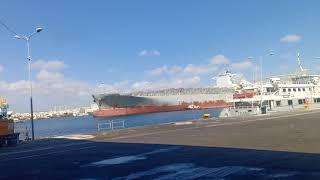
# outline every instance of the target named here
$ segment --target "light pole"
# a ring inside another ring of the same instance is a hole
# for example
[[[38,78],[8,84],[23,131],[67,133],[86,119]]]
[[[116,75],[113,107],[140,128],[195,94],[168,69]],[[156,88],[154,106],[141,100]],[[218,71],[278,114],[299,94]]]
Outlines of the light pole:
[[[274,55],[274,53],[271,49],[269,52],[269,53],[263,56],[261,56],[259,57],[260,65],[260,108],[262,108],[263,98],[263,93],[262,95],[263,89],[263,85],[262,81],[263,77],[262,78],[263,74],[262,72],[263,68],[262,70],[263,66],[263,57],[268,55],[270,56]],[[247,58],[249,59],[254,59],[256,58],[251,56],[249,57]]]
[[[27,46],[27,51],[28,69],[28,78],[30,89],[30,110],[31,118],[30,116],[31,121],[32,139],[33,140],[35,139],[34,132],[34,127],[33,110],[33,92],[32,87],[31,70],[31,62],[30,47],[30,41],[31,37],[40,32],[44,29],[40,28],[36,28],[36,30],[31,34],[27,36],[23,35],[17,35],[17,33],[14,37],[17,39],[20,39],[25,41]]]
[[[255,82],[255,70],[251,71],[253,72],[252,76],[253,80],[252,78],[254,84]],[[252,96],[251,105],[252,111],[253,109],[253,98]],[[255,58],[251,56],[250,56],[246,59],[252,60],[253,59]],[[255,66],[256,66],[256,65],[255,64]],[[257,69],[257,68],[256,67],[256,69]],[[257,71],[256,70],[256,72],[257,72]]]
[[[255,70],[252,71],[252,81],[255,82],[255,77],[256,75],[254,74],[257,73],[257,68],[256,68],[256,73]],[[256,57],[250,56],[246,58],[249,60],[252,60]],[[254,66],[256,67],[256,65]]]

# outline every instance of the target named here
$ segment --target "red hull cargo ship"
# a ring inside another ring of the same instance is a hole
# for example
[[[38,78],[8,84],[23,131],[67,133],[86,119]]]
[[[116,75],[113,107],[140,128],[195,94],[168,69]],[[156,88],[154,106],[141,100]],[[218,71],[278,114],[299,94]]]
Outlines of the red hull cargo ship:
[[[99,109],[93,112],[93,116],[98,117],[108,117],[121,116],[161,112],[184,111],[188,110],[201,109],[222,108],[232,106],[232,103],[227,103],[225,99],[232,98],[233,91],[229,89],[226,89],[223,90],[215,88],[193,88],[185,89],[179,88],[181,89],[169,89],[157,91],[149,92],[139,92],[128,94],[103,94],[93,95],[94,102],[98,105]]]

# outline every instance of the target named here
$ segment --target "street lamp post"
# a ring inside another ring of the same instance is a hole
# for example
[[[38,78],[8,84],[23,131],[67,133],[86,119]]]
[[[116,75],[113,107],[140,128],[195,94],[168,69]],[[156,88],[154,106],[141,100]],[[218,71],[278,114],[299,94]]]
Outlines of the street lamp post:
[[[262,75],[263,73],[262,72],[263,68],[262,70],[263,64],[262,66],[263,61],[263,57],[261,55],[260,57],[260,90],[261,88],[260,93],[260,106],[262,109],[263,97],[262,93],[263,91],[263,87],[262,78],[263,80]]]
[[[262,107],[263,99],[263,93],[262,95],[263,87],[263,82],[262,84],[263,74],[262,70],[263,66],[263,56],[260,56],[259,60],[260,62],[260,107]],[[272,50],[267,54],[265,56],[269,55],[270,56],[274,55],[273,51]],[[256,58],[251,56],[249,57],[247,58],[249,59],[254,59]]]
[[[30,47],[30,41],[31,37],[35,35],[35,34],[40,32],[44,29],[40,28],[36,28],[35,32],[27,36],[21,35],[15,35],[14,37],[18,39],[24,40],[26,43],[27,47],[27,51],[28,69],[28,78],[30,89],[30,113],[32,136],[32,140],[36,139],[35,138],[34,131],[34,125],[33,108],[33,90],[32,86],[31,71],[31,62]]]

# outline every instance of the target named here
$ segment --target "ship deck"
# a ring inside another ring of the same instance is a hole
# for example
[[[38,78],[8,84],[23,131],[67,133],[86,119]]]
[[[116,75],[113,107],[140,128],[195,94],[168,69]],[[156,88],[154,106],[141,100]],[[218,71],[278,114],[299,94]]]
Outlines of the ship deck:
[[[64,137],[38,140],[34,142],[21,144],[17,147],[0,149],[0,179],[5,178],[15,179],[20,178],[32,178],[45,179],[56,178],[69,179],[73,178],[110,179],[122,177],[124,179],[221,179],[275,179],[279,178],[302,179],[320,179],[320,140],[319,131],[320,123],[319,118],[320,110],[312,110],[247,117],[227,118],[216,120],[207,120],[184,123],[135,128],[105,133]]]

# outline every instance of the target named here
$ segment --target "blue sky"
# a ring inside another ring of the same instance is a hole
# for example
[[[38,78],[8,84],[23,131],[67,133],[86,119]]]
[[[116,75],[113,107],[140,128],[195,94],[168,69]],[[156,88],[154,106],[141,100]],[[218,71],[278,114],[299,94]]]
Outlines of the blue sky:
[[[297,68],[295,55],[299,50],[306,67],[311,68],[315,71],[320,67],[314,58],[319,56],[320,27],[318,19],[320,16],[319,1],[238,1],[234,0],[216,1],[148,0],[126,1],[119,0],[115,1],[78,1],[74,0],[64,1],[60,0],[50,1],[30,0],[31,1],[3,0],[0,7],[0,19],[13,29],[20,34],[30,33],[37,27],[43,27],[44,31],[32,38],[32,50],[33,62],[37,63],[37,67],[33,67],[33,77],[35,81],[35,100],[38,104],[39,110],[62,104],[75,105],[89,104],[91,100],[90,93],[101,81],[111,90],[144,90],[150,88],[162,88],[173,86],[208,86],[212,85],[211,77],[228,68],[245,75],[248,79],[252,79],[252,69],[256,63],[248,62],[247,56],[258,57],[267,54],[267,50],[273,50],[275,55],[271,57],[265,56],[264,61],[264,76],[293,71]],[[28,97],[25,80],[26,76],[25,45],[23,41],[15,40],[4,28],[0,26],[0,81],[4,90],[0,92],[8,97],[15,109],[22,110],[29,108],[20,98],[24,99]],[[224,63],[212,63],[215,57],[221,58]],[[79,97],[74,94],[80,91]]]

